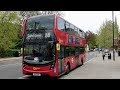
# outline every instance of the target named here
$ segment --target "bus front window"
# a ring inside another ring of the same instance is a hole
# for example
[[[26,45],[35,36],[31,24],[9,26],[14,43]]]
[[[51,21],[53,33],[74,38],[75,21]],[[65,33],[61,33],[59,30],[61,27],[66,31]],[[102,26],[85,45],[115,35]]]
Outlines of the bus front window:
[[[47,44],[43,45],[25,45],[24,50],[24,61],[28,63],[35,64],[43,64],[48,63],[55,60],[55,55],[54,57],[55,51],[55,46],[50,44]]]

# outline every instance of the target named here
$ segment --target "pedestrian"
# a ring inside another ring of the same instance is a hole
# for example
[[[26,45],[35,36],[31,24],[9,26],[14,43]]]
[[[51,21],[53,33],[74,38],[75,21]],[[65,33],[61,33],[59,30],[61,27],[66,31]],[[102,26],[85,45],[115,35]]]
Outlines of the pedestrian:
[[[104,61],[105,56],[105,52],[103,50],[102,55]]]
[[[100,53],[100,49],[98,49],[99,55]]]
[[[110,59],[110,53],[108,53],[108,59]]]
[[[111,60],[111,53],[109,55]]]

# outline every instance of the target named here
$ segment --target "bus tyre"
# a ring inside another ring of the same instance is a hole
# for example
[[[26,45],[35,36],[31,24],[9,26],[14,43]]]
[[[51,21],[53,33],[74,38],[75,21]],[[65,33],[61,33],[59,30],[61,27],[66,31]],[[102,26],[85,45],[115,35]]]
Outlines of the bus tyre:
[[[67,69],[66,73],[67,75],[70,71],[70,66],[71,65],[67,64]]]
[[[78,59],[76,59],[76,67],[79,66],[78,61]]]
[[[81,61],[81,67],[83,64],[83,58]]]

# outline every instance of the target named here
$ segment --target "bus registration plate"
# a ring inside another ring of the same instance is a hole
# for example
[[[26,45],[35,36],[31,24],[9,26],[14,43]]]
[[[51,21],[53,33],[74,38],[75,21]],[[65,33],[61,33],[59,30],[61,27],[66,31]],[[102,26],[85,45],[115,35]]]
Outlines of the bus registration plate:
[[[41,76],[41,74],[39,73],[33,73],[33,76]]]

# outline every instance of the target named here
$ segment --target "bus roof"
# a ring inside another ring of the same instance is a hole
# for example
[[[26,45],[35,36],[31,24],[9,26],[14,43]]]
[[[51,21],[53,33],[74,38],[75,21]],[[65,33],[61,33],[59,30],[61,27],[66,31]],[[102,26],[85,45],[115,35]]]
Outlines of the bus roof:
[[[51,14],[47,15],[38,15],[29,17],[29,19],[36,18],[44,16],[54,16],[54,14]]]

